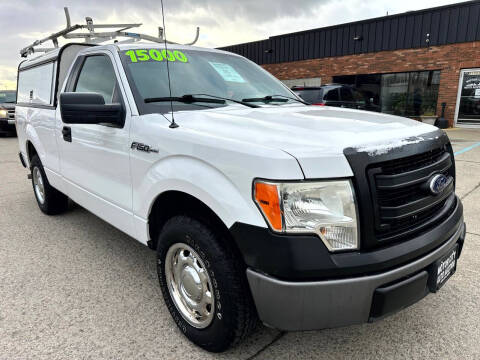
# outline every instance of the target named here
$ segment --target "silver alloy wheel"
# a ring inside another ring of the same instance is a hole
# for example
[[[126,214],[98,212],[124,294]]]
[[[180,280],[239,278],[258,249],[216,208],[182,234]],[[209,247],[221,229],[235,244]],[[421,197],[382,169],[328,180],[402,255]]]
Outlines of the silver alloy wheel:
[[[215,304],[210,277],[202,259],[191,247],[183,243],[176,243],[171,246],[167,253],[165,261],[165,273],[168,289],[171,297],[176,307],[184,319],[191,325],[196,328],[201,329],[206,327],[212,322],[214,314]]]
[[[35,193],[39,202],[44,205],[45,199],[45,192],[43,178],[40,170],[38,167],[34,167],[32,173]]]

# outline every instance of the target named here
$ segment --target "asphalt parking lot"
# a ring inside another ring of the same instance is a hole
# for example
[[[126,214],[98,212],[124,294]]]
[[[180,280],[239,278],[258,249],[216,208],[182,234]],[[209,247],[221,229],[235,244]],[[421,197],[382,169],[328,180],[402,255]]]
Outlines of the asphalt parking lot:
[[[73,206],[65,215],[49,217],[42,214],[36,204],[27,172],[18,161],[17,138],[0,138],[0,359],[219,359],[223,358],[242,359],[364,359],[369,358],[480,359],[480,145],[480,130],[454,129],[448,131],[457,155],[457,193],[463,200],[468,234],[457,272],[436,295],[431,295],[406,310],[377,323],[312,332],[282,333],[262,326],[242,345],[224,354],[210,354],[194,346],[178,331],[163,302],[157,280],[154,252],[78,206]]]

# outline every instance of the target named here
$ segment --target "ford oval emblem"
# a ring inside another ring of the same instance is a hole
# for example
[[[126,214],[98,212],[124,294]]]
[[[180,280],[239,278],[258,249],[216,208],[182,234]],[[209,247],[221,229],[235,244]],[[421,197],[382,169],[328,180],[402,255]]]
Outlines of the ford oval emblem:
[[[433,195],[437,195],[441,193],[448,185],[449,184],[449,180],[446,175],[441,174],[437,174],[430,178],[429,183],[428,181],[430,191]]]

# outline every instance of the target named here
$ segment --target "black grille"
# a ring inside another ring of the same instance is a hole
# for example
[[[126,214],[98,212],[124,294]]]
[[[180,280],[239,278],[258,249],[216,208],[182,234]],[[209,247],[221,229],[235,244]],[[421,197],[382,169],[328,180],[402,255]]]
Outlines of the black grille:
[[[378,242],[383,244],[401,239],[429,229],[447,216],[455,201],[454,190],[454,167],[451,154],[445,145],[423,153],[371,165],[366,169],[371,191],[375,216],[375,235]],[[429,179],[436,174],[443,174],[452,178],[451,184],[440,194],[434,196],[429,190],[427,184]]]
[[[15,111],[14,109],[10,109],[9,111],[8,109],[8,119],[10,120],[14,120],[15,118]]]
[[[435,149],[421,154],[410,156],[396,160],[385,162],[375,166],[379,166],[383,169],[383,174],[388,175],[392,175],[406,172],[435,163],[446,151],[445,147]]]

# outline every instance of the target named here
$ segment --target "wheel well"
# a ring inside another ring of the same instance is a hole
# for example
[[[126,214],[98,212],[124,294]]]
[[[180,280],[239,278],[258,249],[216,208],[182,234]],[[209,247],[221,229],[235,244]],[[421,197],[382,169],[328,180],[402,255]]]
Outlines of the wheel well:
[[[151,249],[156,249],[158,237],[165,223],[171,218],[177,215],[187,215],[200,221],[222,233],[223,237],[229,239],[232,243],[235,251],[239,251],[228,229],[221,219],[204,203],[198,199],[186,193],[178,191],[167,191],[157,197],[153,205],[148,219],[149,223],[149,228],[150,240],[148,244]]]
[[[27,152],[29,164],[31,163],[31,160],[33,156],[38,154],[33,144],[29,141],[27,141]]]

